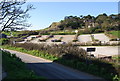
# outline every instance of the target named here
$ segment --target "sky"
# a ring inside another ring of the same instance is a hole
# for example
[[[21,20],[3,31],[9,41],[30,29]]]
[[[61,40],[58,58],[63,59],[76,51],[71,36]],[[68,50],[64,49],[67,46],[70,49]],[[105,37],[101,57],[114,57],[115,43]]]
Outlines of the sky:
[[[43,29],[49,27],[52,23],[53,22],[59,22],[59,21],[64,19],[65,16],[70,16],[70,15],[74,16],[78,16],[82,15],[85,16],[91,14],[89,15],[96,16],[100,14],[105,13],[108,15],[113,14],[117,14],[118,12],[118,2],[41,2],[37,1],[35,2],[27,2],[26,5],[31,4],[32,4],[36,9],[29,11],[30,16],[31,16],[28,20],[28,22],[32,24],[32,27],[28,28],[28,30],[36,30]]]

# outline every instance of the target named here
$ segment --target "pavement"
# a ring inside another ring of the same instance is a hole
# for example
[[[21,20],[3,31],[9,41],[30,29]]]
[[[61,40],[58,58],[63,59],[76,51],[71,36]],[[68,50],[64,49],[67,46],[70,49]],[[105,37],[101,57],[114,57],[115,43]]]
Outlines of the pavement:
[[[64,42],[68,43],[73,41],[75,36],[76,35],[54,35],[54,37],[50,38],[47,40],[45,41],[47,42],[38,42],[39,39],[43,39],[47,37],[49,35],[42,35],[42,37],[39,37],[34,39],[29,42],[33,43],[37,43],[37,44],[41,43],[50,44],[63,44],[61,43]],[[59,40],[61,37],[63,37],[61,41],[62,41],[62,42],[53,42],[50,40],[56,40],[54,39]],[[24,43],[25,41],[21,42],[18,43]],[[29,38],[30,38],[30,37],[29,36]]]
[[[78,41],[81,42],[91,42],[92,40],[90,35],[81,35],[79,36],[78,37]]]
[[[103,33],[99,34],[92,34],[94,37],[94,39],[97,39],[102,42],[109,42],[110,38],[109,38]],[[92,35],[88,34],[86,35],[82,35],[78,36],[78,41],[81,42],[91,42],[92,41],[91,36]]]
[[[60,35],[53,35],[55,36],[51,38],[46,41],[47,42],[51,42],[51,40],[56,40],[54,39],[58,40],[61,39],[59,38],[64,36]]]
[[[48,35],[42,35],[42,36],[34,39],[29,42],[34,43],[40,43],[38,41],[40,40],[38,39],[43,39],[47,38]]]
[[[108,37],[103,33],[99,34],[91,34],[94,35],[94,38],[100,40],[98,41],[102,41],[109,42],[110,38]]]
[[[63,35],[63,37],[62,41],[66,42],[69,43],[67,42],[72,42],[74,40],[75,36],[76,35]]]
[[[20,57],[22,60],[23,61],[26,63],[27,63],[28,68],[33,70],[33,72],[34,70],[36,74],[47,78],[48,79],[54,79],[59,80],[57,79],[62,79],[62,81],[66,81],[74,79],[73,80],[74,81],[75,78],[76,80],[83,81],[90,81],[88,80],[97,81],[99,80],[100,81],[104,81],[102,78],[94,76],[90,74],[76,70],[70,68],[62,65],[60,64],[55,63],[49,60],[44,59],[39,57],[33,56],[28,54],[15,51],[11,50],[6,50],[14,54],[16,54],[16,56]]]
[[[120,47],[120,46],[82,46],[79,48],[82,48],[86,50],[88,48],[96,48],[95,52],[90,52],[93,54],[95,54],[93,55],[97,57],[101,55],[107,56],[111,56],[118,55],[120,54],[120,49],[119,51]]]
[[[47,42],[40,42],[37,40],[41,39],[45,39],[48,35],[42,35],[42,37],[39,37],[34,39],[29,42],[34,43],[40,44],[39,43],[53,44],[63,44],[61,43],[64,42],[68,43],[73,41],[75,37],[75,35],[54,35],[54,37],[50,38],[47,40],[45,41]],[[92,34],[94,37],[94,39],[99,39],[97,40],[102,41],[100,42],[104,44],[105,43],[109,43],[110,45],[113,44],[118,44],[118,41],[108,41],[111,39],[104,34],[105,33],[101,33],[99,34]],[[91,35],[89,34],[85,34],[87,35],[79,35],[78,38],[78,42],[85,43],[90,42],[88,43],[92,42]],[[57,40],[61,38],[59,37],[63,37],[61,41],[62,41],[62,42],[51,42],[51,40],[53,40],[57,39]],[[35,37],[37,35],[32,35],[26,38],[29,39],[32,37]],[[21,42],[17,42],[20,43],[24,43],[27,41],[23,41]]]

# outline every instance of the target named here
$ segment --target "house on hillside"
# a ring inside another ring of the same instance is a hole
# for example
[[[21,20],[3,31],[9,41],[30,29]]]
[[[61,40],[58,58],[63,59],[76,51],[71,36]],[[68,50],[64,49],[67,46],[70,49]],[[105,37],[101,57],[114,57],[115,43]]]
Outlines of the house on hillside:
[[[90,20],[84,20],[83,22],[85,23],[85,27],[89,28],[94,27],[95,27],[95,23],[94,20],[90,19],[92,20],[88,19]]]

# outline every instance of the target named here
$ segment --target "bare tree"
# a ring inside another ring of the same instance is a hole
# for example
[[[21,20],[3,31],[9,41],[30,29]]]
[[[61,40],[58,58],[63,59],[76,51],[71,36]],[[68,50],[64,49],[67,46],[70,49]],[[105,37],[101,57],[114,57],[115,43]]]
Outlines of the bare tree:
[[[19,30],[23,29],[27,27],[29,27],[32,25],[28,23],[27,24],[26,19],[31,17],[29,16],[28,11],[35,8],[32,7],[34,6],[32,5],[27,5],[27,7],[24,11],[22,5],[26,3],[26,1],[24,0],[19,1],[21,0],[17,1],[19,0],[3,0],[1,1],[0,2],[0,31],[9,30]]]

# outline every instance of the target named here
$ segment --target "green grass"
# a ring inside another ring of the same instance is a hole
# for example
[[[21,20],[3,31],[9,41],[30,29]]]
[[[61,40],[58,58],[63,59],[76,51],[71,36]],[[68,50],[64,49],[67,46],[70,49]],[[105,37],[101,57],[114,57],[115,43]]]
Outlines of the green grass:
[[[46,53],[42,51],[34,50],[28,50],[21,47],[15,47],[7,45],[5,45],[0,47],[12,50],[20,51],[21,52],[30,54],[35,56],[40,57],[47,59],[52,60],[52,61],[58,59],[56,56],[54,56],[51,54]]]
[[[114,55],[112,58],[119,61],[120,63],[120,55]]]
[[[120,38],[120,31],[110,31],[109,34],[111,34],[116,37]]]
[[[2,81],[10,80],[15,79],[13,80],[18,80],[18,79],[22,80],[26,80],[27,81],[27,79],[39,79],[45,81],[46,81],[46,79],[42,77],[35,75],[35,73],[33,71],[29,70],[28,69],[25,64],[26,63],[22,62],[20,58],[16,57],[16,55],[15,54],[11,54],[10,52],[1,51],[0,49],[0,52],[2,52],[2,58],[3,66],[6,73],[7,71],[7,77]]]

